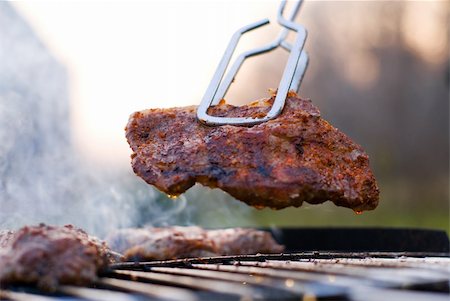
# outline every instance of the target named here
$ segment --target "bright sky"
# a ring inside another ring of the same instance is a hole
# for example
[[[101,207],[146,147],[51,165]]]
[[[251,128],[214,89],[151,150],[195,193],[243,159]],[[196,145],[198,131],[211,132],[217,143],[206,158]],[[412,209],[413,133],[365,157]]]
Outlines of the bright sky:
[[[12,3],[31,25],[50,50],[68,69],[70,81],[70,97],[72,105],[72,119],[74,139],[81,153],[98,162],[119,164],[128,167],[130,151],[124,136],[124,128],[130,114],[135,111],[155,107],[167,107],[198,104],[207,86],[233,32],[244,25],[268,17],[273,21],[279,5],[278,0],[168,1],[23,1]],[[413,2],[409,4],[401,25],[405,43],[428,62],[440,64],[447,56],[445,45],[446,29],[436,18],[438,12],[445,14],[446,2]],[[355,54],[350,62],[343,65],[343,74],[354,85],[366,85],[374,81],[378,75],[377,60],[364,41],[357,50],[359,37],[352,32],[355,39],[352,50]],[[370,24],[369,11],[358,14],[345,10],[340,14],[341,18],[336,25],[336,31],[341,26],[346,32],[353,28],[366,36],[364,24]],[[238,51],[259,45],[275,36],[279,29],[276,25],[245,36]],[[322,39],[319,27],[308,39]],[[314,19],[314,15],[301,14],[302,20]],[[342,53],[347,56],[348,46],[341,43]],[[332,53],[339,59],[339,47]],[[349,23],[362,25],[358,27],[349,27]],[[315,71],[312,63],[309,73]]]
[[[73,131],[75,141],[82,154],[92,159],[106,163],[113,162],[129,166],[129,148],[124,137],[124,128],[130,114],[135,111],[153,107],[165,107],[198,104],[233,32],[241,26],[275,14],[278,6],[278,1],[147,1],[143,2],[123,1],[69,1],[13,2],[13,4],[32,26],[57,59],[67,67],[69,72]]]

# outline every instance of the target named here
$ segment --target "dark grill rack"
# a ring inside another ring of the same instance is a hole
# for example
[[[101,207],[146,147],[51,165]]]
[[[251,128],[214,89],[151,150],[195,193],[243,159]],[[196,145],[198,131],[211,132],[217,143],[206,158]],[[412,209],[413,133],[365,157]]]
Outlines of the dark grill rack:
[[[28,286],[11,286],[0,289],[0,299],[5,300],[49,301],[64,300],[130,301],[139,300],[300,300],[308,301],[321,300],[377,301],[384,300],[414,301],[418,300],[435,301],[450,299],[450,268],[449,239],[444,231],[415,229],[361,228],[290,228],[271,230],[278,241],[286,245],[286,254],[263,254],[239,256],[226,256],[150,262],[128,262],[111,265],[91,287],[61,286],[57,292],[49,294]]]
[[[390,253],[386,252],[360,253],[307,252],[292,254],[238,256],[231,256],[152,262],[140,263],[129,262],[111,265],[109,270],[102,275],[93,287],[62,286],[55,294],[45,295],[27,287],[10,287],[2,292],[3,298],[14,300],[46,301],[55,300],[199,300],[371,300],[428,300],[432,301],[449,300],[450,260],[447,253]]]

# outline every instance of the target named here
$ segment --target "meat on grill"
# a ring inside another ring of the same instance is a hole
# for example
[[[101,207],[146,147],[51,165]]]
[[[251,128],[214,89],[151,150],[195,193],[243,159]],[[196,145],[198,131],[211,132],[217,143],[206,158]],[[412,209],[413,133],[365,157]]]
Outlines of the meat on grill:
[[[148,260],[165,260],[183,258],[228,255],[240,255],[262,253],[279,253],[283,251],[284,247],[278,244],[268,232],[251,229],[234,228],[230,229],[207,230],[194,226],[188,227],[172,226],[174,227],[156,228],[134,228],[118,230],[107,236],[106,240],[111,249],[124,254],[125,260],[133,260],[137,261]]]
[[[108,263],[115,261],[113,255],[104,243],[86,233],[82,230],[70,225],[59,227],[41,224],[37,226],[26,226],[9,236],[8,241],[4,243],[0,249],[0,283],[24,283],[35,284],[42,289],[53,290],[60,284],[69,284],[82,285],[90,283],[96,279],[98,271],[106,267]]]
[[[123,254],[126,260],[160,260],[180,258],[209,256],[214,254],[214,247],[211,241],[207,240],[205,234],[196,227],[169,227],[165,228],[134,228],[117,230],[106,237],[106,241],[111,248],[115,251]]]
[[[222,189],[234,197],[252,206],[279,209],[291,206],[300,207],[304,201],[315,204],[330,200],[339,206],[349,207],[356,211],[371,210],[378,205],[379,192],[375,179],[369,166],[369,158],[360,146],[320,117],[320,111],[308,100],[299,98],[294,92],[290,92],[287,98],[285,107],[281,115],[275,119],[252,127],[234,126],[229,125],[213,127],[202,125],[196,120],[196,106],[165,109],[150,109],[132,114],[126,128],[126,136],[132,150],[132,166],[136,174],[168,195],[177,195],[183,193],[197,182],[209,187]],[[270,99],[261,100],[248,105],[236,107],[222,102],[218,105],[210,108],[208,113],[215,116],[238,117],[260,117],[267,113],[275,98],[274,94]]]
[[[284,251],[284,246],[278,244],[269,232],[246,228],[231,228],[227,229],[211,230],[207,231],[207,236],[215,245],[218,255],[246,255],[260,253],[280,253]]]

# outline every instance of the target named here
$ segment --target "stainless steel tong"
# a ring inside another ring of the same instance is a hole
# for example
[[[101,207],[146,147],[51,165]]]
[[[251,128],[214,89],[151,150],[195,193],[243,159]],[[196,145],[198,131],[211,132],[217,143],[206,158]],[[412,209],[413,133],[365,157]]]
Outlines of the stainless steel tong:
[[[278,12],[277,21],[280,25],[284,27],[276,39],[267,45],[243,52],[238,57],[225,76],[225,72],[241,36],[245,33],[270,23],[269,19],[264,19],[243,27],[234,33],[218,66],[202,100],[197,109],[197,117],[200,122],[210,126],[231,125],[248,126],[262,123],[275,118],[282,112],[288,92],[291,90],[298,91],[308,64],[308,55],[303,49],[306,39],[307,33],[306,29],[302,26],[293,22],[301,6],[302,0],[296,2],[287,19],[283,16],[287,1],[283,0],[280,5]],[[260,118],[242,117],[237,117],[233,118],[212,116],[207,113],[208,108],[213,105],[217,105],[227,92],[236,75],[243,63],[247,58],[274,50],[279,47],[291,52],[290,54],[277,90],[276,98],[270,110],[266,116]],[[296,32],[296,37],[293,46],[285,40],[290,30]]]

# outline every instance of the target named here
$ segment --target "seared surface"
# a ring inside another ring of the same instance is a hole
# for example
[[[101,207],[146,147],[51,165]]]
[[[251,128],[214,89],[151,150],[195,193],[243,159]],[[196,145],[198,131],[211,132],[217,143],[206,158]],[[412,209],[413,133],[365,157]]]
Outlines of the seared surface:
[[[180,258],[209,256],[214,254],[214,247],[211,241],[207,240],[204,232],[197,227],[168,227],[164,228],[137,228],[123,229],[115,231],[106,237],[106,241],[112,250],[123,254],[126,260],[160,260]]]
[[[252,206],[280,209],[290,206],[300,207],[304,201],[315,204],[330,200],[339,206],[349,207],[356,211],[375,209],[378,203],[379,193],[375,179],[370,169],[368,156],[361,147],[320,117],[320,111],[308,100],[300,99],[294,92],[289,93],[283,113],[275,119],[252,127],[226,126],[212,127],[204,126],[196,120],[196,106],[166,109],[151,109],[132,114],[126,129],[126,136],[132,149],[132,165],[136,174],[168,195],[177,195],[183,193],[197,182],[213,188],[217,187]],[[260,117],[268,111],[274,99],[274,95],[270,99],[258,101],[249,105],[237,107],[223,103],[209,109],[209,113],[216,116],[226,116],[230,117],[247,116]]]
[[[55,227],[42,224],[38,226],[26,226],[17,231],[0,250],[0,283],[26,283],[35,284],[42,289],[51,290],[55,289],[58,284],[72,284],[81,285],[88,284],[97,278],[97,272],[106,267],[108,263],[113,261],[105,244],[95,238],[88,235],[83,231],[70,225]]]
[[[270,233],[263,231],[247,228],[231,228],[229,229],[207,230],[207,236],[215,245],[217,255],[247,255],[261,253],[280,253],[284,251],[284,246],[278,244],[274,239]]]
[[[196,226],[186,227],[173,226],[175,227],[155,228],[136,228],[124,229],[116,231],[107,236],[106,240],[111,249],[124,254],[126,260],[142,261],[149,260],[164,260],[194,257],[200,257],[224,255],[238,255],[262,253],[279,253],[283,251],[284,247],[276,243],[270,233],[262,231],[251,229],[234,228],[230,229],[206,230]]]

